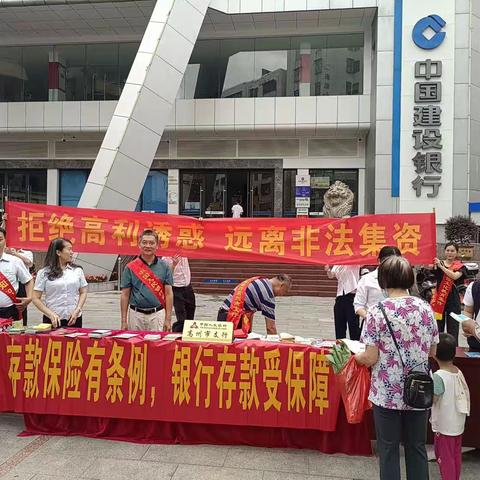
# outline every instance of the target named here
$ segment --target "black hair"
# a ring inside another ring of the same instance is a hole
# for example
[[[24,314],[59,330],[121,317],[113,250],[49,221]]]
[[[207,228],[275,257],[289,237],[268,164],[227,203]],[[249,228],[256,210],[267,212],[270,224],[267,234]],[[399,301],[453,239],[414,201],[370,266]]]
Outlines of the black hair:
[[[47,276],[48,280],[52,281],[59,278],[63,275],[63,271],[60,265],[60,260],[57,251],[62,251],[66,247],[66,243],[72,245],[72,242],[70,240],[63,238],[59,238],[52,240],[47,251],[45,260],[44,265],[48,270]],[[78,267],[78,265],[70,264],[74,267]]]
[[[140,234],[139,239],[140,242],[144,236],[153,236],[155,239],[157,244],[158,242],[159,244],[159,236],[157,231],[153,229],[146,229]]]
[[[436,348],[436,358],[440,361],[444,361],[446,362],[451,361],[455,358],[456,352],[456,339],[451,334],[447,333],[440,333],[439,338],[439,342]]]
[[[378,280],[379,286],[383,289],[399,289],[408,290],[413,286],[415,279],[413,269],[409,262],[406,258],[399,256],[388,256],[380,265],[378,271]]]
[[[444,248],[444,252],[448,247],[454,247],[457,253],[458,253],[458,246],[457,244],[453,242],[450,242],[446,244]]]
[[[401,252],[398,247],[394,246],[385,246],[380,249],[378,257],[380,263],[385,259],[391,256],[396,256],[400,257],[402,256]]]

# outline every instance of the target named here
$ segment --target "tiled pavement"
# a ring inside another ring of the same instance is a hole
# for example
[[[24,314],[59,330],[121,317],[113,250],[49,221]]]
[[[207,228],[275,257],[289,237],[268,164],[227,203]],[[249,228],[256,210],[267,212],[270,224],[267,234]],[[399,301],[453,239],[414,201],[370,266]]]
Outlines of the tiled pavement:
[[[165,479],[180,480],[295,480],[373,479],[378,478],[378,466],[375,458],[324,455],[315,451],[256,448],[228,446],[146,445],[75,437],[16,437],[23,428],[22,416],[10,414],[0,414],[0,479],[31,480],[89,479],[106,480],[116,479],[161,480]],[[328,299],[294,297],[280,299],[278,309],[278,321],[280,330],[301,335],[329,338],[333,337],[333,325],[331,319],[332,300]],[[90,294],[84,314],[85,326],[111,328],[118,327],[118,293]],[[480,468],[480,452],[468,452],[463,455],[464,467],[462,480],[478,479]],[[198,296],[198,318],[211,318],[217,311],[221,298],[208,296]],[[439,479],[437,466],[431,462],[431,479]],[[33,323],[40,317],[32,306],[30,314]],[[262,332],[264,327],[257,323],[256,331]]]

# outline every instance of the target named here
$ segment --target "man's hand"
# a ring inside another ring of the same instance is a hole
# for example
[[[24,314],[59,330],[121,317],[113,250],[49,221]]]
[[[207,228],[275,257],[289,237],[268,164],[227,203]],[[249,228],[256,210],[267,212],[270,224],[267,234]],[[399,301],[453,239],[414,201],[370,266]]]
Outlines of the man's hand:
[[[6,247],[5,249],[5,253],[12,255],[16,255],[17,252],[15,248]]]
[[[171,317],[169,318],[168,319],[166,315],[163,328],[164,333],[165,332],[171,332],[172,330],[172,324]]]
[[[77,307],[72,313],[69,318],[68,321],[68,326],[73,326],[78,318],[80,314],[80,311]]]
[[[468,337],[469,336],[476,336],[476,326],[475,321],[473,319],[462,322],[461,324],[464,335]]]

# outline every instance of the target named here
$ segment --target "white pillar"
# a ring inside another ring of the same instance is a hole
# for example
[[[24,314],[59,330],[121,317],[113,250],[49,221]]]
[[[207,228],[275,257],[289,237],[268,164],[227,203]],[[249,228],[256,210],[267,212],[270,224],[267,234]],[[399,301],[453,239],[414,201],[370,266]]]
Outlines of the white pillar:
[[[160,0],[156,4],[112,119],[79,203],[79,207],[133,211],[140,195],[164,130],[170,118],[172,108],[206,13],[210,0]],[[85,267],[90,273],[111,271],[115,263],[115,255],[79,255],[79,261],[85,261]]]
[[[59,177],[60,177],[58,169],[47,169],[47,205],[59,205]]]
[[[179,174],[179,169],[168,169],[168,214],[172,214],[177,215],[179,214],[180,201],[181,201],[180,197]]]

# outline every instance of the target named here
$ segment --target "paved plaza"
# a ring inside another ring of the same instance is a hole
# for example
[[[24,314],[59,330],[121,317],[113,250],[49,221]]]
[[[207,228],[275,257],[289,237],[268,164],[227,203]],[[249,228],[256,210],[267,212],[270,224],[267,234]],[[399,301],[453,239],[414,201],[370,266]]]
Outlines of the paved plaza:
[[[361,479],[370,480],[378,477],[377,460],[373,457],[350,457],[342,455],[324,455],[315,451],[256,448],[229,446],[146,445],[76,437],[53,437],[45,436],[17,437],[23,428],[22,415],[0,414],[0,479],[30,480],[91,479],[105,480],[118,479],[161,480],[165,479],[182,480],[305,480]],[[278,320],[279,330],[305,336],[334,338],[334,330],[331,315],[333,300],[308,297],[291,297],[278,299]],[[98,328],[119,328],[119,293],[96,293],[89,296],[84,313],[84,326]],[[223,297],[198,295],[198,318],[214,318]],[[479,478],[480,464],[480,452],[474,451],[463,454],[464,467],[462,480],[475,480]],[[37,323],[41,318],[33,306],[29,308],[31,323]],[[437,467],[433,461],[430,465],[431,479],[440,479]],[[255,330],[262,333],[265,327],[257,322]]]

